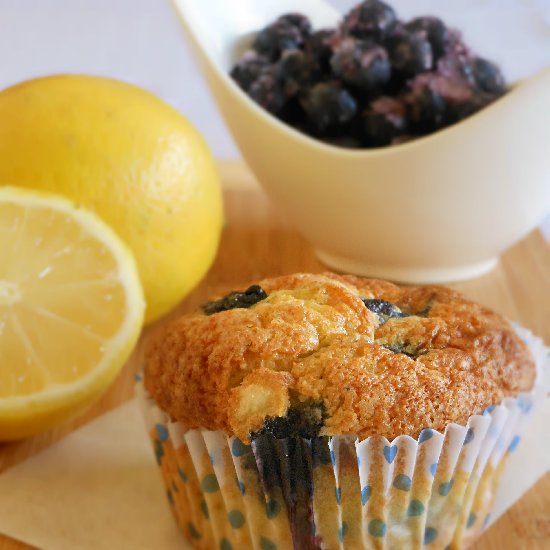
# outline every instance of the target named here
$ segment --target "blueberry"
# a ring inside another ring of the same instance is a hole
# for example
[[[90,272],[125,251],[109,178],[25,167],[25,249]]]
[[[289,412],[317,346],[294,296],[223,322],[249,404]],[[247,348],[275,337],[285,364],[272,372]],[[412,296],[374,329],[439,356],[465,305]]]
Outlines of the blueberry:
[[[363,302],[367,308],[378,316],[381,324],[385,323],[391,318],[402,318],[410,316],[402,311],[397,305],[387,301],[379,299],[363,299]]]
[[[466,118],[488,105],[491,101],[495,99],[493,96],[486,94],[476,95],[472,95],[471,98],[458,103],[449,105],[449,110],[452,112],[452,121],[458,121]]]
[[[494,99],[497,95],[486,92],[478,86],[474,76],[473,60],[465,55],[457,54],[454,49],[440,60],[437,71],[418,75],[408,83],[412,91],[406,97],[409,118],[416,133],[428,133],[461,120],[484,107]]]
[[[480,107],[477,101],[469,101],[458,105],[453,106],[449,106],[449,109],[452,113],[452,118],[455,122],[466,118],[478,111]]]
[[[268,66],[269,64],[268,60],[264,57],[259,55],[253,50],[248,50],[233,68],[230,73],[231,77],[236,81],[243,90],[248,91],[253,83]]]
[[[450,44],[450,35],[447,28],[441,19],[431,16],[417,17],[405,25],[405,29],[415,34],[421,32],[425,33],[430,43],[433,53],[435,62],[446,53]]]
[[[251,85],[248,91],[251,98],[265,109],[275,115],[279,114],[285,105],[287,98],[281,82],[275,68],[270,67],[268,70],[264,70],[261,74]]]
[[[432,70],[433,64],[433,55],[432,48],[425,32],[413,33],[403,31],[394,35],[388,43],[388,50],[390,55],[392,67],[397,70],[412,75]]]
[[[402,133],[398,130],[386,116],[368,110],[363,113],[364,129],[365,134],[364,138],[365,144],[371,147],[379,147],[389,145],[396,136]]]
[[[304,128],[307,124],[307,120],[299,99],[299,93],[294,96],[289,98],[280,113],[277,114],[278,118],[287,124],[292,126],[301,131],[305,131]]]
[[[284,50],[293,49],[298,49],[303,45],[304,37],[300,29],[283,20],[279,20],[262,29],[256,37],[253,43],[253,47],[258,53],[267,57],[272,61],[276,61]]]
[[[461,51],[460,45],[454,43],[453,46],[447,54],[438,61],[436,74],[448,81],[453,81],[462,87],[465,86],[472,90],[476,87],[473,75],[472,58],[470,54],[465,51]]]
[[[312,87],[301,99],[301,104],[310,122],[315,130],[320,133],[324,133],[332,128],[340,126],[351,120],[357,114],[357,105],[356,101],[351,94],[337,83],[333,82],[319,83]]]
[[[446,124],[447,110],[447,104],[440,92],[428,86],[411,93],[407,98],[407,115],[413,129],[416,133],[425,134],[432,132],[442,127]]]
[[[302,14],[298,13],[289,13],[279,17],[277,21],[297,28],[304,37],[310,34],[312,29],[311,23],[308,17]]]
[[[384,347],[394,353],[403,354],[413,359],[415,359],[421,355],[422,355],[426,352],[420,352],[417,346],[416,346],[410,342],[405,341],[403,342],[395,342],[381,343]]]
[[[282,55],[277,67],[278,71],[278,76],[284,88],[285,93],[287,97],[291,97],[295,95],[311,81],[313,69],[311,62],[307,55],[302,50],[286,50]]]
[[[471,73],[477,87],[482,91],[490,94],[499,95],[503,94],[506,90],[506,86],[504,78],[498,66],[495,64],[483,58],[477,57],[471,63]]]
[[[362,90],[371,91],[376,90],[388,82],[391,76],[391,65],[386,51],[378,46],[373,46],[367,42],[348,37],[336,48],[330,62],[334,74],[347,84]]]
[[[397,17],[395,11],[387,4],[379,0],[366,0],[349,12],[344,19],[342,29],[344,33],[358,38],[376,40],[382,39],[391,29],[397,23]]]
[[[334,31],[325,29],[314,32],[305,39],[304,47],[305,51],[310,59],[312,63],[321,74],[321,76],[330,73],[330,59],[332,55],[332,51],[331,42],[335,35]]]
[[[395,139],[404,134],[407,130],[406,108],[403,103],[390,97],[382,97],[371,103],[368,109],[362,114],[364,129],[364,141],[366,145],[373,147],[385,146],[393,143]]]
[[[386,96],[390,96],[396,98],[400,98],[404,94],[406,94],[409,90],[408,84],[412,76],[397,70],[392,70],[390,80],[384,85],[383,90],[383,94]]]
[[[251,439],[253,440],[262,435],[271,435],[278,439],[293,437],[300,437],[308,439],[314,438],[318,436],[324,424],[324,418],[326,415],[326,408],[322,402],[307,402],[292,406],[284,417],[272,417],[265,420],[262,429],[251,434]]]
[[[208,302],[201,307],[206,315],[211,315],[219,312],[237,308],[248,308],[261,301],[267,298],[267,293],[258,285],[251,286],[243,292],[233,292],[218,300]]]

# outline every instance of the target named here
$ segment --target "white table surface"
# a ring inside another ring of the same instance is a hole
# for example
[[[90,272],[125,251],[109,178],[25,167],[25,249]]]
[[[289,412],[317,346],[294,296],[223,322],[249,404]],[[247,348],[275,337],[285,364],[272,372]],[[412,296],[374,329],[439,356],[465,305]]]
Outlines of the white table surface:
[[[40,75],[64,72],[76,72],[110,76],[134,83],[155,93],[186,115],[204,135],[217,158],[237,158],[238,152],[216,108],[196,65],[169,0],[0,0],[0,88]],[[509,80],[523,78],[550,64],[550,0],[390,0],[404,19],[421,14],[432,13],[440,15],[450,24],[462,29],[468,42],[482,55],[499,62]],[[359,0],[328,0],[343,12],[356,4]],[[546,224],[550,236],[550,218]],[[296,0],[296,10],[301,2]]]

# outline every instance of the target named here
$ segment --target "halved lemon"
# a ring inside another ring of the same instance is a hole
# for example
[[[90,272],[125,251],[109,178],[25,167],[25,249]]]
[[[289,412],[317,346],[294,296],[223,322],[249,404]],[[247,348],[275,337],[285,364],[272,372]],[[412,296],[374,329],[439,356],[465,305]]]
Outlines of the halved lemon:
[[[144,299],[134,258],[124,244],[106,224],[94,215],[57,196],[0,186],[0,441],[12,440],[32,435],[49,428],[85,409],[113,380],[131,352],[139,336],[144,314]]]

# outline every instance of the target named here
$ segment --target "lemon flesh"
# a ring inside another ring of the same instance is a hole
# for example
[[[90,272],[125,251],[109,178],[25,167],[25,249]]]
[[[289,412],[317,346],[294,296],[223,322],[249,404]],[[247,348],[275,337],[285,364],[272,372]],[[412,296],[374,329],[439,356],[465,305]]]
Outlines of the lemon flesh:
[[[126,247],[108,226],[94,215],[76,207],[67,199],[0,186],[0,441],[22,438],[42,431],[81,411],[107,387],[119,371],[136,343],[144,317],[144,300],[134,259]]]

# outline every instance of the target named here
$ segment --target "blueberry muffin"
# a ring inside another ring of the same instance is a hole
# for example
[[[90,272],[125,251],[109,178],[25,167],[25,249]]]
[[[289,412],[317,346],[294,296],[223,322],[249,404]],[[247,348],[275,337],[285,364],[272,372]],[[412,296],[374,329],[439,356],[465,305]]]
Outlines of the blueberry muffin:
[[[485,408],[532,387],[535,376],[534,363],[527,348],[506,320],[493,312],[466,299],[450,289],[439,287],[402,288],[387,282],[346,276],[298,274],[265,280],[242,293],[235,293],[204,305],[202,310],[171,323],[147,348],[145,367],[145,387],[163,410],[189,428],[218,429],[247,441],[262,430],[281,437],[296,435],[306,437],[357,434],[361,440],[374,434],[392,439],[402,433],[416,438],[425,426],[441,431],[451,422],[464,423],[471,414],[482,413]]]
[[[406,515],[412,496],[407,494],[402,518],[397,518],[397,500],[387,496],[366,506],[362,475],[354,445],[348,441],[390,441],[409,435],[420,450],[427,433],[444,433],[453,422],[465,427],[470,418],[500,404],[504,399],[532,390],[537,370],[530,350],[507,321],[489,309],[463,298],[459,293],[444,287],[400,287],[384,281],[328,274],[296,274],[273,278],[204,304],[200,310],[170,323],[149,341],[144,357],[144,384],[146,392],[177,433],[180,458],[164,465],[168,484],[181,468],[196,480],[183,508],[207,505],[212,533],[195,537],[201,530],[188,518],[179,522],[196,548],[211,548],[212,538],[222,549],[252,544],[262,548],[377,548],[381,537],[402,534],[435,544],[427,520]],[[429,500],[434,474],[400,474],[397,490],[424,491]],[[455,474],[457,500],[451,508],[457,522],[460,516],[456,502],[477,498],[467,480],[483,473],[472,466],[463,481]],[[408,463],[385,443],[380,446],[381,475],[387,476],[387,468],[409,468]],[[203,480],[211,478],[221,494],[211,493]],[[484,497],[479,509],[486,513],[491,499]],[[446,534],[445,547],[453,541],[453,531]],[[390,533],[390,519],[401,526]],[[462,534],[453,547],[459,547],[465,539]],[[375,468],[376,460],[369,455],[370,467]],[[378,484],[371,479],[368,494]],[[171,457],[175,451],[171,448],[162,453]],[[492,485],[493,470],[487,482],[483,487]],[[227,533],[219,524],[228,521]],[[470,437],[464,430],[462,445]],[[446,451],[443,443],[441,472]],[[400,538],[394,544],[405,544]]]

